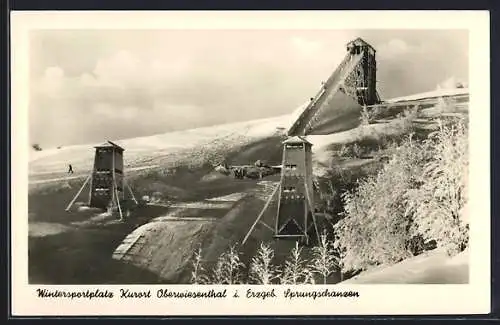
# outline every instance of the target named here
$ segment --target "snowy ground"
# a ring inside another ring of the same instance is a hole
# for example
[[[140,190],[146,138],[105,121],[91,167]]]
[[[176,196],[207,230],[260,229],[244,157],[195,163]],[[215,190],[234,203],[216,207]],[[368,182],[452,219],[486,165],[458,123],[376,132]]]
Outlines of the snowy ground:
[[[465,95],[469,94],[469,88],[454,88],[448,89],[444,88],[442,89],[437,89],[433,91],[415,94],[407,96],[400,97],[384,100],[384,102],[391,103],[406,101],[426,99],[433,98],[445,97],[450,96]]]
[[[115,142],[125,148],[124,159],[126,169],[132,171],[144,168],[152,168],[159,165],[166,166],[201,159],[211,152],[223,151],[235,148],[278,134],[282,134],[302,112],[308,103],[304,103],[291,114],[270,118],[212,126],[130,139],[116,140]],[[69,179],[65,173],[68,164],[72,164],[76,173],[81,174],[89,174],[93,160],[95,144],[69,146],[58,149],[49,149],[38,151],[31,150],[29,158],[29,173],[30,183],[41,183]],[[340,144],[355,140],[359,133],[357,128],[329,135],[318,135],[308,136],[308,140],[313,144],[313,152],[317,161],[326,163],[325,158],[329,154],[326,147],[332,144]],[[385,102],[396,102],[445,96],[468,94],[468,89],[444,89],[435,91],[387,100]],[[371,125],[364,131],[389,133],[396,130],[390,122]],[[434,111],[430,109],[426,112],[431,115]]]
[[[126,171],[131,172],[149,168],[163,167],[184,162],[189,164],[192,160],[201,159],[211,153],[227,151],[239,147],[279,134],[289,121],[291,116],[281,116],[272,118],[240,123],[235,123],[168,133],[164,134],[132,139],[119,140],[115,142],[126,149],[124,155]],[[37,184],[67,180],[86,176],[90,170],[94,154],[93,143],[85,146],[78,145],[59,149],[51,149],[31,153],[29,165],[29,171],[30,184]],[[69,162],[73,165],[76,175],[69,175],[65,173]],[[248,161],[250,165],[254,161]]]
[[[266,190],[253,191],[253,187],[242,181],[218,179],[219,175],[206,171],[199,175],[200,181],[195,183],[190,173],[186,173],[187,180],[175,184],[170,181],[176,177],[158,181],[164,187],[168,185],[168,193],[199,192],[207,195],[186,203],[180,198],[173,206],[161,207],[148,206],[143,221],[149,231],[142,233],[132,224],[114,224],[114,220],[102,215],[87,218],[82,215],[64,213],[64,208],[80,185],[73,178],[86,177],[90,170],[94,152],[93,144],[88,144],[34,152],[30,155],[29,172],[30,189],[44,186],[53,187],[53,183],[66,182],[68,188],[52,194],[48,192],[30,196],[30,215],[33,209],[33,216],[30,220],[30,237],[35,238],[30,245],[30,250],[36,251],[30,258],[35,260],[33,274],[43,274],[55,281],[63,283],[80,279],[106,279],[97,272],[94,276],[86,276],[86,265],[95,265],[96,257],[100,266],[109,264],[113,250],[128,242],[137,249],[140,260],[126,264],[144,265],[155,274],[180,276],[178,266],[203,238],[211,243],[208,249],[215,257],[229,242],[243,238],[268,195],[268,190],[273,183],[247,181],[260,188],[262,184]],[[272,137],[281,158],[280,138],[302,107],[292,114],[272,118],[180,131],[145,137],[114,141],[125,148],[124,158],[127,173],[148,169],[163,168],[177,164],[203,161],[215,153],[223,156],[227,152],[241,150],[244,163],[252,163],[270,150],[268,139]],[[395,121],[388,120],[384,123],[370,125],[333,134],[307,137],[313,144],[315,173],[320,174],[326,170],[332,156],[332,144],[342,144],[354,141],[363,133],[375,134],[396,132]],[[51,258],[58,261],[73,259],[66,273],[54,274],[47,260]],[[232,208],[234,202],[240,201],[244,193],[254,192],[254,201]],[[78,249],[85,253],[85,258],[80,258],[68,249],[68,239]],[[73,164],[75,175],[66,175],[67,163]],[[137,279],[143,279],[143,273],[133,269]],[[141,238],[128,238],[127,234],[141,234]],[[93,247],[101,247],[107,244],[107,250],[96,251]],[[245,145],[259,144],[248,151]],[[122,262],[117,260],[116,268],[123,268]],[[172,245],[181,249],[171,252]],[[144,182],[153,182],[158,180],[148,178]],[[255,243],[261,239],[259,234],[254,239]],[[102,225],[118,229],[112,231]],[[158,218],[153,223],[149,218]],[[108,275],[116,282],[113,274]],[[216,187],[220,194],[214,194]],[[126,256],[129,249],[123,249]],[[199,237],[200,241],[192,240]]]
[[[401,284],[416,284],[420,283],[433,284],[465,284],[469,282],[469,251],[467,250],[453,257],[449,257],[444,250],[437,249],[390,266],[383,266],[364,272],[357,276],[341,283],[344,284],[388,284],[394,283]]]

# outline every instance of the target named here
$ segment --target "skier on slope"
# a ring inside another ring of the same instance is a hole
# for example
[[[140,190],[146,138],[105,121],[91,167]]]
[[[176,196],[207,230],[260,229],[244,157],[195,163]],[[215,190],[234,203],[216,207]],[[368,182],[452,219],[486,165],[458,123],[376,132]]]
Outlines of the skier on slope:
[[[73,168],[71,164],[69,164],[68,169],[68,174],[73,174]]]

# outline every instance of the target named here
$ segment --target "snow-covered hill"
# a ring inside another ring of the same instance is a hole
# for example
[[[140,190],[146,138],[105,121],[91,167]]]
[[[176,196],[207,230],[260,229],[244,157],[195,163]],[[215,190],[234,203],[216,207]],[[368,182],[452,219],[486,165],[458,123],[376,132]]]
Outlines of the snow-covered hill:
[[[155,165],[167,166],[171,164],[190,162],[206,159],[206,155],[223,154],[228,151],[277,135],[282,135],[297,118],[308,104],[304,103],[290,114],[276,117],[192,129],[130,139],[112,140],[121,146],[125,148],[124,160],[127,168],[138,168]],[[30,181],[45,175],[64,174],[68,164],[72,164],[76,171],[86,173],[90,170],[94,153],[94,146],[100,143],[78,145],[30,152],[29,161]],[[359,130],[352,129],[346,131],[325,135],[315,135],[307,137],[313,145],[314,158],[317,166],[328,164],[328,152],[327,147],[332,144],[346,143],[353,140]],[[458,88],[456,89],[445,89],[386,100],[385,103],[410,101],[468,94],[468,89]],[[371,125],[367,127],[373,131],[382,130],[391,133],[391,125]]]
[[[241,145],[273,135],[288,122],[288,116],[280,116],[271,118],[192,129],[130,139],[112,140],[125,148],[124,159],[127,167],[136,167],[142,165],[150,165],[159,160],[175,161],[191,156],[201,155],[210,148],[217,149],[234,145]],[[99,143],[92,144],[71,146],[55,149],[31,152],[29,164],[30,174],[34,176],[42,174],[64,172],[70,162],[76,170],[90,170],[94,151],[93,147]]]

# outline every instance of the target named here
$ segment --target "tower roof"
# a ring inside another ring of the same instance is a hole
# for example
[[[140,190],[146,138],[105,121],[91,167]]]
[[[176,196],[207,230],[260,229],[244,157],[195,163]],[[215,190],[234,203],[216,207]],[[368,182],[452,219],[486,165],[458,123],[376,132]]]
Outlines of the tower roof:
[[[306,144],[313,145],[303,137],[301,136],[294,136],[289,138],[286,140],[282,142],[285,144],[300,144],[304,143]]]
[[[351,45],[366,46],[370,47],[370,48],[374,49],[371,45],[362,39],[362,38],[359,37],[347,43],[347,46]]]
[[[108,140],[104,143],[100,145],[94,147],[97,148],[114,148],[119,150],[120,151],[124,151],[125,149],[113,142]]]

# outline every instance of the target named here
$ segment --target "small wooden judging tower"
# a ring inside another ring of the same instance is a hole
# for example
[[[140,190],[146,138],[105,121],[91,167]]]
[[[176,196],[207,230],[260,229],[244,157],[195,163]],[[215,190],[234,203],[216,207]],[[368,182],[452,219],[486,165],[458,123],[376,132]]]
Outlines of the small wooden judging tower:
[[[93,168],[91,173],[71,202],[66,209],[67,212],[90,180],[88,206],[91,207],[111,210],[118,209],[121,219],[123,216],[121,202],[125,200],[125,186],[129,190],[133,200],[138,204],[131,189],[125,181],[124,172],[124,164],[123,153],[125,149],[110,141],[95,147],[95,154]]]
[[[307,242],[311,233],[315,231],[313,183],[312,152],[312,144],[304,138],[300,136],[295,136],[289,138],[283,142],[283,157],[278,208],[275,226],[275,238],[288,237],[295,237],[303,239]]]
[[[301,136],[293,136],[283,142],[283,156],[281,174],[281,180],[267,200],[264,206],[253,224],[241,243],[245,244],[258,224],[262,225],[273,232],[274,238],[281,239],[285,238],[299,240],[308,245],[312,236],[319,240],[319,234],[314,211],[313,176],[312,159],[312,144]],[[270,207],[276,196],[277,198],[277,210],[273,211],[274,228],[267,224],[262,220],[266,210]]]
[[[93,170],[91,180],[89,206],[99,208],[105,209],[109,207],[119,206],[119,201],[125,199],[124,193],[123,164],[123,155],[124,149],[111,141],[107,142],[96,147]]]

